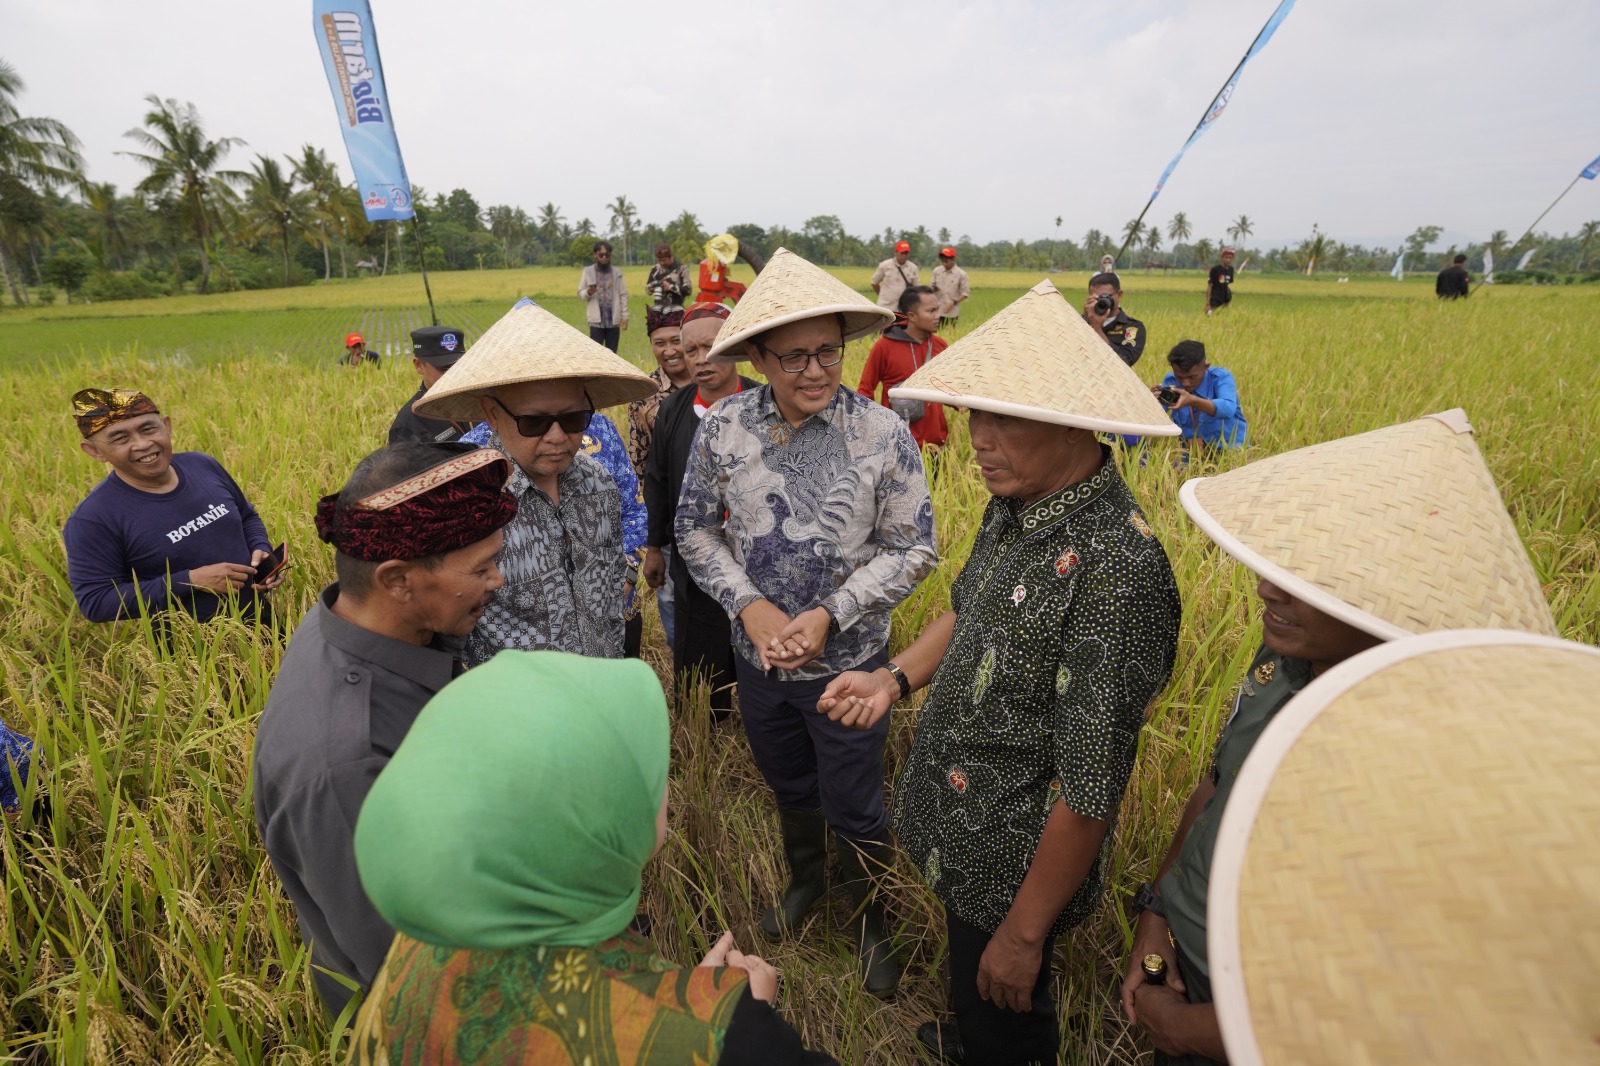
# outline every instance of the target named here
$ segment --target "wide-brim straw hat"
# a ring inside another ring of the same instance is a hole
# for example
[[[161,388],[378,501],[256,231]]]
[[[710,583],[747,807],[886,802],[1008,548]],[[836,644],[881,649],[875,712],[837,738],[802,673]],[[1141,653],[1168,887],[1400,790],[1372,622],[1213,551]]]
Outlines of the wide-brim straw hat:
[[[547,310],[530,303],[512,308],[480,337],[463,356],[413,405],[413,412],[425,417],[458,421],[480,421],[482,416],[478,398],[497,388],[515,384],[562,379],[581,379],[595,408],[601,409],[643,398],[657,392],[657,383],[633,366]]]
[[[750,337],[787,324],[817,317],[838,314],[843,317],[845,342],[885,328],[894,319],[894,312],[878,306],[835,277],[785,248],[779,248],[769,259],[722,326],[707,358],[719,362],[737,362],[748,357],[744,345]]]
[[[1475,442],[1464,410],[1456,409],[1418,420],[1277,455],[1216,476],[1191,479],[1180,488],[1180,501],[1192,519],[1221,547],[1255,573],[1326,614],[1386,640],[1440,629],[1507,628],[1554,635],[1556,626],[1536,573]]]
[[[891,398],[920,400],[1108,433],[1172,436],[1182,433],[1149,389],[1047,279],[940,353],[889,393]]]
[[[1378,646],[1331,669],[1303,690],[1263,732],[1235,781],[1218,832],[1208,887],[1207,944],[1212,992],[1229,1062],[1235,1065],[1371,1063],[1568,1063],[1600,1061],[1600,925],[1600,790],[1595,787],[1600,737],[1600,650],[1585,645],[1508,631],[1468,630],[1408,638]]]

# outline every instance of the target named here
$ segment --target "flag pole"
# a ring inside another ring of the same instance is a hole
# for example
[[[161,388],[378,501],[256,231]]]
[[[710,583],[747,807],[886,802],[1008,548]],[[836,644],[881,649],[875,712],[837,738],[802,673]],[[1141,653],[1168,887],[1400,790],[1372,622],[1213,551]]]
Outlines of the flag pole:
[[[1514,248],[1534,232],[1539,222],[1550,213],[1572,189],[1583,176],[1580,172],[1569,184],[1544,210],[1528,227],[1522,235],[1510,246]],[[1474,292],[1486,282],[1487,274],[1474,284],[1472,291]]]
[[[421,232],[421,215],[413,210],[413,230],[418,248],[419,266],[427,300],[431,319],[431,324],[436,327],[440,324],[435,308],[426,267],[425,254]]]

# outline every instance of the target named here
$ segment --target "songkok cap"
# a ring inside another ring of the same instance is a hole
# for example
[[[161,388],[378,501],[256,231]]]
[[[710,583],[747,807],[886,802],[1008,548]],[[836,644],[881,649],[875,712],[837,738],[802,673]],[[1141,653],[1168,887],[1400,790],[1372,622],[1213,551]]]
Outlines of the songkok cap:
[[[447,553],[482,541],[511,521],[517,511],[516,499],[503,489],[512,473],[509,459],[497,450],[456,442],[430,445],[440,451],[441,462],[394,485],[347,505],[340,505],[338,492],[320,498],[314,519],[319,538],[344,555],[370,562],[414,559]]]
[[[349,333],[345,339],[345,347],[349,348],[359,344],[365,344],[362,336],[358,333]]]
[[[1110,433],[1171,436],[1181,433],[1147,387],[1047,279],[951,346],[890,391],[891,398],[909,398]]]
[[[1253,571],[1312,607],[1384,640],[1435,630],[1490,627],[1555,635],[1556,625],[1525,549],[1477,447],[1465,411],[1456,409],[1402,424],[1272,456],[1215,476],[1190,479],[1179,490],[1180,501],[1193,521],[1222,548]]]
[[[137,390],[84,388],[72,396],[73,414],[77,427],[86,440],[113,423],[160,412],[153,401],[143,393]]]
[[[517,304],[479,337],[467,354],[450,368],[413,406],[413,412],[427,418],[471,422],[482,418],[478,398],[506,385],[566,379],[580,379],[597,410],[643,398],[657,392],[656,382],[546,309],[528,301]]]
[[[439,369],[447,369],[456,363],[467,351],[464,333],[456,327],[428,326],[411,331],[412,353],[415,357]]]
[[[894,320],[894,311],[879,307],[835,277],[785,248],[777,249],[723,325],[708,358],[717,362],[736,362],[747,357],[745,342],[754,336],[777,327],[815,317],[843,315],[845,342],[883,329]]]
[[[1309,684],[1267,726],[1239,772],[1222,816],[1210,870],[1207,923],[1209,976],[1228,1061],[1236,1066],[1288,1063],[1322,1066],[1350,1063],[1595,1062],[1600,1024],[1600,947],[1594,935],[1600,904],[1600,793],[1595,787],[1595,753],[1600,750],[1600,651],[1582,644],[1515,632],[1468,629],[1395,640],[1348,659]]]
[[[902,240],[895,244],[894,249],[895,253],[904,252],[909,252],[911,249],[909,242]]]

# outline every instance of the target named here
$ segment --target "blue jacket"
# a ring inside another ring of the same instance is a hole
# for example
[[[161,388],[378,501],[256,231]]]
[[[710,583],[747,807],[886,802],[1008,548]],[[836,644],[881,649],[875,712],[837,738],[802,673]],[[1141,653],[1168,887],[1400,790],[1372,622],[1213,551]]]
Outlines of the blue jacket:
[[[1171,410],[1168,415],[1180,428],[1185,439],[1199,438],[1206,443],[1225,448],[1242,447],[1246,443],[1248,424],[1242,410],[1234,378],[1230,371],[1213,365],[1207,371],[1199,386],[1192,391],[1196,395],[1212,401],[1217,409],[1215,415],[1208,415],[1193,407]],[[1163,386],[1178,387],[1176,376],[1170,373],[1163,378]]]

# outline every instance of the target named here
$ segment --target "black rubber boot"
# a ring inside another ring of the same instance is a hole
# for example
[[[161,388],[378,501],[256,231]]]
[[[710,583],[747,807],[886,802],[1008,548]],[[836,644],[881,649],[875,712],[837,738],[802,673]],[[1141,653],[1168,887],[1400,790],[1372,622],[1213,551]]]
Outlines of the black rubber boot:
[[[763,936],[775,940],[791,935],[826,891],[826,868],[828,827],[822,811],[791,811],[779,809],[779,818],[784,850],[789,869],[790,880],[781,900],[761,916],[758,927]]]
[[[850,923],[863,973],[866,991],[879,999],[890,999],[897,990],[900,974],[900,967],[887,932],[883,906],[877,895],[876,878],[886,870],[891,856],[890,846],[882,842],[841,840],[841,871],[853,905]]]

